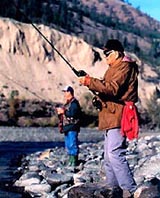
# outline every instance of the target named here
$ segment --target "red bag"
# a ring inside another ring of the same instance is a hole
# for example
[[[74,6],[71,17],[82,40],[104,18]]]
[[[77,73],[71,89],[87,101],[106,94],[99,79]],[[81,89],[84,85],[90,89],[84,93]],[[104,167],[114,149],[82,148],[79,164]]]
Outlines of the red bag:
[[[138,138],[139,129],[138,114],[137,108],[134,103],[129,101],[130,102],[125,102],[125,104],[122,115],[121,124],[121,132],[122,136],[126,136],[129,140],[134,140],[132,139]]]

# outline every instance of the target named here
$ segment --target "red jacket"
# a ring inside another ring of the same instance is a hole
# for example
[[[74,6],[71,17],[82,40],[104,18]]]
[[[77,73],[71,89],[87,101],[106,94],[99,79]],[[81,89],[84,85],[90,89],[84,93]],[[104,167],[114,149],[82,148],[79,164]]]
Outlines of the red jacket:
[[[133,102],[125,102],[125,106],[124,106],[122,115],[121,124],[121,133],[122,135],[127,137],[129,140],[133,140],[134,138],[138,138],[139,127],[138,120],[137,109]]]

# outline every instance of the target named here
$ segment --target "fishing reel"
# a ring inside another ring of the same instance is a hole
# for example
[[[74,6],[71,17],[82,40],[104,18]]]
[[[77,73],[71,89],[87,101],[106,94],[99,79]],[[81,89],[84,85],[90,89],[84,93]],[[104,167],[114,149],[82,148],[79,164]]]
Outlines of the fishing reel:
[[[92,103],[95,108],[99,111],[103,110],[102,109],[102,104],[100,100],[95,96],[94,96],[92,100]]]

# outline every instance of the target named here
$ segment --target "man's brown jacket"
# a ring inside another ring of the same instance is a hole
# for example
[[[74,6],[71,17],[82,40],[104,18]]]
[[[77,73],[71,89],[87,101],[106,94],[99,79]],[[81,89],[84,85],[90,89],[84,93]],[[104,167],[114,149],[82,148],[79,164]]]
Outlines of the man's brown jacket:
[[[137,102],[138,100],[138,78],[137,80],[138,72],[138,67],[136,63],[134,62],[127,62],[122,60],[124,59],[118,59],[115,63],[114,65],[110,66],[109,67],[104,76],[104,80],[100,80],[96,78],[91,78],[90,85],[88,86],[90,90],[95,91],[99,93],[99,98],[101,99],[102,103],[102,109],[99,113],[99,129],[102,130],[108,130],[108,129],[120,127],[121,123],[122,111],[124,106],[124,102],[127,101]]]

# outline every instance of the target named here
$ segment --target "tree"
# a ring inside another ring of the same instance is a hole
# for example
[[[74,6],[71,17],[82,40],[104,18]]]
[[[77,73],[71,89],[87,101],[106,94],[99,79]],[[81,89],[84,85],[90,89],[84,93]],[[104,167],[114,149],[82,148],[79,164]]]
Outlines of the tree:
[[[150,99],[150,100],[147,101],[147,111],[151,118],[153,125],[154,126],[158,126],[156,127],[160,128],[160,103],[159,99],[160,101],[159,93],[160,91],[156,89],[153,93],[153,94]]]

